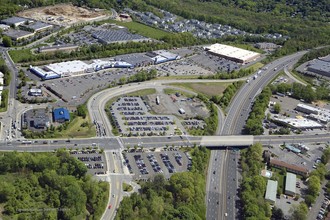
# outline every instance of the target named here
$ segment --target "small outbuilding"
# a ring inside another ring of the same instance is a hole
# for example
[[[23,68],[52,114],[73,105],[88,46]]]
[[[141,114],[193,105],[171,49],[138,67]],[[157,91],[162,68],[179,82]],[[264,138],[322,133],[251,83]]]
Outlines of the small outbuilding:
[[[287,173],[286,177],[285,190],[285,194],[291,196],[295,196],[296,192],[296,175],[292,173]]]
[[[55,122],[59,122],[62,123],[66,121],[69,121],[70,119],[70,115],[69,111],[65,108],[58,108],[53,110],[53,117]]]
[[[278,183],[277,181],[269,180],[268,179],[266,192],[265,196],[265,200],[271,203],[271,204],[275,204],[276,200],[276,196]]]

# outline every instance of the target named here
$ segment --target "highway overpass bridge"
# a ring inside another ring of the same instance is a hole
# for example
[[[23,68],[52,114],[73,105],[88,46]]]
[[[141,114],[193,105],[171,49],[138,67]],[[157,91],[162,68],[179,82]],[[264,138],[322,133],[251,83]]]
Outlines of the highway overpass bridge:
[[[246,135],[242,136],[243,135],[238,136],[234,135],[235,136],[205,136],[201,137],[200,145],[203,146],[210,148],[229,147],[235,147],[239,146],[243,147],[252,145],[254,142],[254,136],[250,135]]]

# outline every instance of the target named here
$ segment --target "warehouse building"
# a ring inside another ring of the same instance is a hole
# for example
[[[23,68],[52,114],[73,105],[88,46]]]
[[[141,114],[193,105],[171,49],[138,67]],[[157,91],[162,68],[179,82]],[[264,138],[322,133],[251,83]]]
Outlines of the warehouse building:
[[[307,70],[313,73],[325,76],[330,77],[330,62],[322,60],[316,59],[317,60],[313,60],[307,68]]]
[[[221,57],[236,62],[245,64],[255,60],[260,57],[260,54],[255,52],[250,51],[235,47],[216,43],[208,47],[203,48],[209,53],[213,55]]]
[[[21,26],[21,28],[27,30],[27,31],[36,32],[40,32],[48,30],[54,27],[53,26],[53,25],[46,23],[38,21],[31,23],[25,25],[25,24]]]
[[[28,23],[31,21],[25,18],[19,17],[14,17],[16,16],[8,18],[0,21],[2,22],[2,23],[7,25],[12,26],[12,25],[16,27],[20,25],[23,25],[24,23]]]
[[[265,197],[265,200],[271,203],[271,204],[275,204],[276,200],[276,196],[278,183],[277,181],[269,180],[268,179],[267,185]]]
[[[55,122],[63,123],[63,122],[71,120],[70,119],[70,115],[69,111],[65,108],[58,108],[53,110],[53,117]]]
[[[286,177],[285,190],[285,194],[291,196],[293,196],[294,197],[296,193],[296,175],[292,173],[287,173]]]
[[[34,33],[22,30],[10,29],[2,33],[5,35],[11,38],[12,40],[17,41],[21,40],[31,37],[35,36],[34,35]]]

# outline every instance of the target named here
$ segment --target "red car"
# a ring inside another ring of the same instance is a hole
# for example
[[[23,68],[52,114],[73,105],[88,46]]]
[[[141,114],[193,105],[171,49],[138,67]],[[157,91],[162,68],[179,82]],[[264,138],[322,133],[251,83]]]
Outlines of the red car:
[[[109,203],[108,209],[111,209],[112,205],[110,204]]]

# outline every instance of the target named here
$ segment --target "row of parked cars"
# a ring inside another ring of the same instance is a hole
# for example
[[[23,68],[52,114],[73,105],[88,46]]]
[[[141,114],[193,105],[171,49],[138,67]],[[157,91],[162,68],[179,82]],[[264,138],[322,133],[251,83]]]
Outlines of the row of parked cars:
[[[166,153],[164,154],[160,154],[161,158],[163,162],[167,168],[169,172],[169,173],[173,173],[176,172],[176,171],[173,165],[169,159],[169,157]]]
[[[324,218],[325,214],[329,211],[327,210],[330,203],[330,197],[326,195],[326,197],[323,202],[320,210],[319,211],[317,218],[319,220],[325,219]]]
[[[136,162],[137,166],[139,169],[141,174],[144,175],[149,174],[149,172],[146,167],[146,165],[144,161],[141,156],[142,155],[134,155],[134,158]]]
[[[159,173],[163,173],[163,171],[160,166],[154,155],[155,154],[149,154],[147,157],[154,171],[154,172]]]

